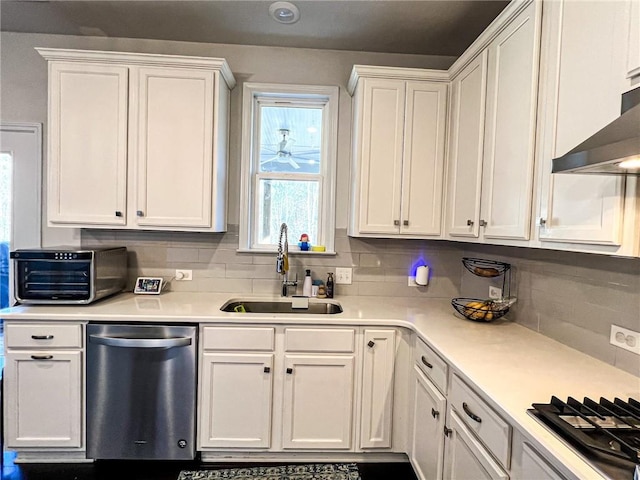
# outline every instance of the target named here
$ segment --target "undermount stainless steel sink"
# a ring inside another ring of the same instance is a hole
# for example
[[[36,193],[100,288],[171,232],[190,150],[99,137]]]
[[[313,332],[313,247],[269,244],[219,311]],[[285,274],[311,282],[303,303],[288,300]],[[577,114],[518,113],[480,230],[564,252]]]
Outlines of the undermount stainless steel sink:
[[[250,300],[246,301],[236,300],[230,300],[224,304],[220,309],[225,312],[249,313],[284,314],[335,314],[342,313],[343,309],[339,303],[329,302],[309,302],[308,308],[292,308],[292,302],[284,300],[282,301],[258,301]]]

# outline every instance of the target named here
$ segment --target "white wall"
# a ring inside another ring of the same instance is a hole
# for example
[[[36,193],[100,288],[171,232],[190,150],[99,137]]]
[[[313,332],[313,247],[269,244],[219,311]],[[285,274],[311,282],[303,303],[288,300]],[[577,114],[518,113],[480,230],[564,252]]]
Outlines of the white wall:
[[[190,55],[226,58],[239,84],[232,92],[231,103],[229,185],[229,224],[237,224],[239,215],[239,191],[242,83],[248,82],[315,84],[340,86],[336,228],[346,228],[347,222],[349,183],[351,100],[345,89],[353,64],[361,64],[446,69],[453,63],[456,57],[386,54],[380,53],[248,46],[131,39],[9,33],[1,33],[0,41],[0,121],[41,122],[44,126],[44,146],[48,130],[46,123],[47,85],[46,61],[35,52],[34,47],[49,47]],[[78,236],[70,229],[43,228],[43,245],[76,242]],[[46,150],[43,155],[46,179]]]

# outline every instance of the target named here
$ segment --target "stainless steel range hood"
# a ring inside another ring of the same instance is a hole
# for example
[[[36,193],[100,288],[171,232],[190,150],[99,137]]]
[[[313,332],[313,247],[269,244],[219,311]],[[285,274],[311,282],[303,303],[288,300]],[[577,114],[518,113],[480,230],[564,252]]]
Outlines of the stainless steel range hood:
[[[623,175],[640,175],[640,165],[633,168],[624,168],[620,166],[621,162],[634,159],[640,160],[640,87],[626,93],[622,97],[622,115],[563,156],[552,160],[552,173],[604,174]]]

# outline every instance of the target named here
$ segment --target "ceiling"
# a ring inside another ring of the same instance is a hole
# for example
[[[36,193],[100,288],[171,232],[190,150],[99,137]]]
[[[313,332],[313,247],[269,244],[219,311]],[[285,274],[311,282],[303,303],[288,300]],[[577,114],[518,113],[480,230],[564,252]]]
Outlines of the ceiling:
[[[459,56],[500,12],[509,1],[489,0],[427,0],[415,1],[391,0],[294,0],[300,11],[300,20],[294,24],[280,24],[271,19],[268,12],[271,1],[219,0],[106,1],[90,0],[0,0],[0,29],[4,32],[15,32],[138,38],[196,42],[326,49],[426,55]]]

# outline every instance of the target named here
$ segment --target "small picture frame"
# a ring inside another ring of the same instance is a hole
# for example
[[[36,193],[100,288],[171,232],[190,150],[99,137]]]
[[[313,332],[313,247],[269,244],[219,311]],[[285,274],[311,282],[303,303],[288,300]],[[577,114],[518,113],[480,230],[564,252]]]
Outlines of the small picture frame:
[[[135,294],[157,295],[161,292],[163,284],[163,278],[159,277],[137,277],[136,284],[134,290]]]

